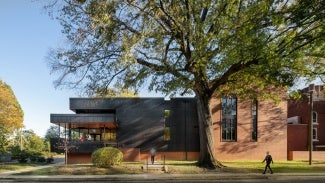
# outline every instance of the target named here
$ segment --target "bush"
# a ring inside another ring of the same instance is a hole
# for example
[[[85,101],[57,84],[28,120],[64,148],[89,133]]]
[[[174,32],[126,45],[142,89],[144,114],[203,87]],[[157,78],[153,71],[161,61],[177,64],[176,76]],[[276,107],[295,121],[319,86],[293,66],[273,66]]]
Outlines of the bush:
[[[29,152],[22,150],[24,151],[22,151],[17,154],[17,158],[19,163],[27,163],[28,159],[30,155]]]
[[[123,158],[123,154],[119,149],[111,147],[106,147],[98,149],[97,150],[93,152],[91,157],[92,161],[93,164],[98,167],[110,167],[115,165],[119,165],[122,162]]]
[[[49,164],[54,162],[54,158],[51,156],[52,157],[47,157],[46,162]]]

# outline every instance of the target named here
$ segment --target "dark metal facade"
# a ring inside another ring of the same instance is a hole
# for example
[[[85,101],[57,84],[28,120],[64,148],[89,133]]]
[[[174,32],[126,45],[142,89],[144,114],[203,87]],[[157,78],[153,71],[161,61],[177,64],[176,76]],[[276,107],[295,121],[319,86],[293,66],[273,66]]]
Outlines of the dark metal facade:
[[[196,100],[193,98],[173,98],[169,100],[164,100],[164,98],[70,98],[70,109],[77,113],[68,115],[64,114],[51,114],[51,123],[57,124],[70,127],[69,125],[63,125],[67,123],[71,124],[72,122],[75,124],[87,122],[92,123],[112,123],[116,124],[116,143],[119,147],[132,148],[140,148],[141,151],[146,151],[153,147],[157,148],[160,151],[193,151],[199,151],[199,139],[196,106]],[[170,138],[166,141],[165,134],[165,127],[170,128]],[[165,110],[169,110],[169,116],[165,117]],[[79,150],[84,149],[79,147]]]

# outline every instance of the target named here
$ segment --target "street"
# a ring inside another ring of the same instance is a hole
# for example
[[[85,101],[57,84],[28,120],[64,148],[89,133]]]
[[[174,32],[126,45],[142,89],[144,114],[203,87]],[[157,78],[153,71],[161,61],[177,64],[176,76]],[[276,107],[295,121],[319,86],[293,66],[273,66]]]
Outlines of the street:
[[[191,183],[198,183],[202,182],[213,183],[219,182],[220,183],[243,183],[247,182],[252,183],[257,183],[259,182],[268,183],[318,183],[325,182],[325,175],[320,174],[316,175],[296,175],[290,174],[268,175],[248,175],[238,176],[238,174],[233,176],[230,175],[226,176],[221,175],[209,176],[204,175],[200,176],[194,176],[190,175],[180,176],[171,175],[163,176],[147,175],[149,176],[143,175],[142,176],[136,175],[131,175],[109,176],[12,176],[2,177],[0,180],[1,183],[19,182],[57,182],[68,183],[75,182],[82,183],[115,182],[139,183],[141,182],[153,182],[176,183],[186,182]]]

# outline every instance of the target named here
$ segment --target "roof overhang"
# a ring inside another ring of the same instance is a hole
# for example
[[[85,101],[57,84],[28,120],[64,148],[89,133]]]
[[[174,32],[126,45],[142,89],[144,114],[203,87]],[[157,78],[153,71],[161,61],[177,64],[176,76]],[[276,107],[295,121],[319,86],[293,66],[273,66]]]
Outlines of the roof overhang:
[[[110,128],[116,128],[116,119],[115,114],[51,114],[50,117],[50,122],[57,125],[64,127],[71,128],[99,128],[103,127]]]

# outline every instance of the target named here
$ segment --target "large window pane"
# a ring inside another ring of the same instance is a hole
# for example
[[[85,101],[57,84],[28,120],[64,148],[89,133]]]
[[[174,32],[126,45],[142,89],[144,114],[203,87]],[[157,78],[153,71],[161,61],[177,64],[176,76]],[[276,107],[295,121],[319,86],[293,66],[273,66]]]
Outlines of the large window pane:
[[[251,140],[253,141],[257,141],[257,120],[258,122],[257,115],[257,101],[258,100],[254,99],[252,101],[252,109],[251,114],[252,112],[251,117],[252,118],[251,125]]]
[[[229,95],[222,98],[221,106],[222,110],[222,141],[236,141],[237,135],[237,100],[236,96],[232,95]]]

